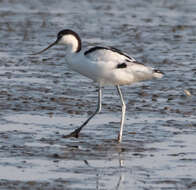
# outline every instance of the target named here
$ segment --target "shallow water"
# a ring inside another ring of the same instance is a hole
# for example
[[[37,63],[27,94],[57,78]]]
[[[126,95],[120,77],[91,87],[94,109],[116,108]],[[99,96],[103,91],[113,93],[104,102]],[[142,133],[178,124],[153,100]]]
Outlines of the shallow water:
[[[195,51],[196,21],[196,2],[192,0],[182,1],[156,0],[122,1],[89,1],[58,0],[58,4],[52,0],[42,1],[35,0],[31,2],[23,0],[18,1],[2,0],[0,6],[0,118],[0,189],[72,189],[76,190],[99,189],[132,189],[137,190],[196,189],[196,153],[195,149],[196,121],[195,93],[196,87]],[[121,87],[127,104],[126,120],[122,144],[117,144],[116,139],[119,128],[120,115],[121,111],[119,99],[114,87],[104,87],[103,111],[92,120],[77,139],[72,138],[66,139],[61,137],[78,127],[96,108],[97,94],[96,88],[90,80],[68,69],[64,61],[64,51],[59,47],[54,48],[42,55],[33,56],[29,54],[40,50],[55,40],[57,32],[65,28],[70,28],[79,33],[82,38],[84,46],[97,44],[102,45],[112,45],[128,53],[144,64],[158,68],[166,74],[164,78],[130,86]],[[188,90],[192,96],[185,95],[184,90]]]

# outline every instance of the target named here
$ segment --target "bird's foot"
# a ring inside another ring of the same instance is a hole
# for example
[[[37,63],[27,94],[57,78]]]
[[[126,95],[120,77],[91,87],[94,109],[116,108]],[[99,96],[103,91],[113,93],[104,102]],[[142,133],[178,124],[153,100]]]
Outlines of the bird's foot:
[[[117,142],[120,143],[121,143],[122,139],[122,137],[119,133],[118,135]]]
[[[80,130],[81,132],[81,128],[82,127],[78,128],[69,134],[67,135],[63,135],[62,138],[68,138],[73,137],[78,138],[79,136]]]

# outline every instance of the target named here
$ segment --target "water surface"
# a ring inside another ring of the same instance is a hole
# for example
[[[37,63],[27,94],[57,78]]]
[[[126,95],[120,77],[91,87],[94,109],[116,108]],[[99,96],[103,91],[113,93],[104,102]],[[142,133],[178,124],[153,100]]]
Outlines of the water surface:
[[[0,113],[0,189],[71,189],[76,190],[99,189],[132,189],[137,190],[196,189],[196,153],[195,149],[196,119],[195,95],[196,71],[195,67],[196,5],[194,0],[181,1],[155,0],[92,1],[88,0],[84,1],[59,0],[57,3],[51,0],[47,1],[9,1],[0,1]],[[68,69],[64,60],[64,50],[60,47],[56,47],[38,56],[29,56],[33,52],[39,51],[55,40],[57,32],[64,28],[69,28],[79,33],[83,41],[83,46],[92,45],[112,45],[128,53],[140,62],[159,69],[165,73],[165,78],[133,85],[121,87],[127,104],[126,120],[122,143],[118,144],[116,140],[119,129],[120,116],[121,112],[120,102],[114,87],[104,87],[103,108],[101,113],[92,120],[77,139],[72,138],[66,139],[61,137],[78,127],[96,108],[97,94],[96,88],[90,80]],[[187,96],[183,90],[188,90],[192,96]]]

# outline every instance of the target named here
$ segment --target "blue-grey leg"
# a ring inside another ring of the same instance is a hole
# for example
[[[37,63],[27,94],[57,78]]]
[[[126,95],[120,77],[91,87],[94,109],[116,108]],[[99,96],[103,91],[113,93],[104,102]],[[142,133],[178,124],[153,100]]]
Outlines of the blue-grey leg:
[[[83,127],[87,125],[87,124],[95,115],[101,111],[102,101],[102,90],[100,86],[99,85],[98,94],[98,103],[96,111],[84,122],[81,126],[69,134],[62,137],[66,138],[70,137],[74,137],[78,138],[79,136],[80,131],[84,128]]]
[[[118,136],[118,142],[121,142],[122,141],[122,137],[124,122],[125,116],[126,106],[123,98],[122,93],[118,84],[116,87],[119,95],[120,97],[121,102],[122,106],[122,113],[121,117],[120,130]]]

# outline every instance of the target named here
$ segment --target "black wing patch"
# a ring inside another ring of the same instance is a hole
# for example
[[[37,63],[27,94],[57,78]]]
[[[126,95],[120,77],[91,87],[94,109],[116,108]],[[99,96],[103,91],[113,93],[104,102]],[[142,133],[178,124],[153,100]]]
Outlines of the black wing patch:
[[[120,50],[113,47],[109,47],[110,50],[118,53],[126,57],[131,60],[132,60],[134,59],[128,56],[128,55],[124,53]]]
[[[84,55],[86,55],[97,50],[103,49],[107,49],[108,48],[98,46],[94,46],[96,47],[93,47],[84,52]]]
[[[134,61],[132,60],[134,59],[125,54],[121,51],[120,50],[113,47],[106,47],[96,46],[94,47],[93,47],[84,52],[84,55],[88,55],[88,54],[97,50],[99,50],[103,49],[112,51],[120,54],[124,56],[130,60]]]
[[[122,64],[118,64],[116,68],[119,69],[126,68],[127,66],[127,64],[125,63],[120,63]]]

